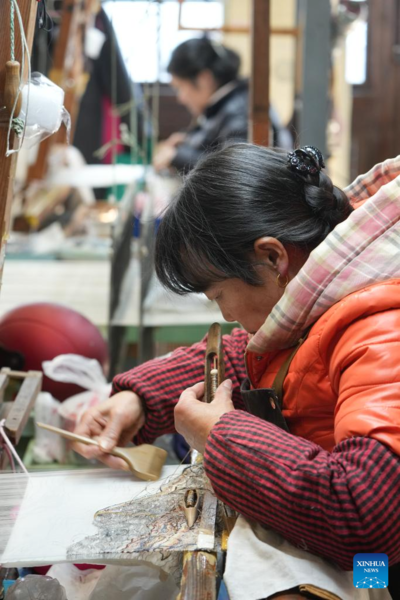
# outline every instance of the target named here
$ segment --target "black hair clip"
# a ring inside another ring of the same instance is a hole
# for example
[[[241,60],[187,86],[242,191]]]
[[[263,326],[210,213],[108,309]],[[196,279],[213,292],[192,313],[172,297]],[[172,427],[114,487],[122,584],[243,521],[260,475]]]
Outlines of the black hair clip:
[[[304,175],[310,174],[311,175],[317,175],[325,165],[323,156],[319,149],[313,146],[308,145],[288,153],[288,166],[293,169]]]

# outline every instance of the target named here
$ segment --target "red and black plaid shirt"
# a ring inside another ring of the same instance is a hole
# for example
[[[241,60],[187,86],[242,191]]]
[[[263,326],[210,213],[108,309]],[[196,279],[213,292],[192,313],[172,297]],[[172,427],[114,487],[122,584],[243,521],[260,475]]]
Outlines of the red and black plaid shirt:
[[[353,556],[360,552],[382,552],[388,554],[391,565],[400,562],[400,499],[397,493],[400,485],[399,457],[375,440],[368,438],[352,438],[339,443],[330,453],[308,440],[294,436],[245,412],[239,389],[245,376],[244,352],[249,338],[245,331],[235,329],[230,336],[224,336],[226,376],[232,379],[234,388],[233,399],[236,410],[225,414],[213,428],[207,442],[204,458],[206,471],[219,498],[242,514],[278,532],[294,545],[326,558],[349,570],[353,569]],[[174,432],[174,408],[183,390],[204,379],[204,360],[206,344],[204,340],[188,348],[180,348],[168,357],[153,360],[116,377],[113,383],[113,391],[132,390],[143,399],[146,409],[146,423],[135,439],[136,443],[150,443],[162,434]]]

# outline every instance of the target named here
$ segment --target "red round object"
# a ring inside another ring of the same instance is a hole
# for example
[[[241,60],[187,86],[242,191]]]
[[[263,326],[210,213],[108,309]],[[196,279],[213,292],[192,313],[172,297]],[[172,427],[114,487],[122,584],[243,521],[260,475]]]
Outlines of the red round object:
[[[25,358],[24,370],[42,370],[42,362],[52,359],[61,354],[76,354],[91,358],[97,359],[105,371],[108,359],[107,345],[99,331],[88,319],[76,311],[61,305],[50,303],[33,303],[21,306],[5,314],[0,320],[0,344],[9,350],[20,352]],[[42,390],[51,393],[56,399],[61,401],[77,393],[82,392],[82,388],[73,384],[57,382],[44,376]]]

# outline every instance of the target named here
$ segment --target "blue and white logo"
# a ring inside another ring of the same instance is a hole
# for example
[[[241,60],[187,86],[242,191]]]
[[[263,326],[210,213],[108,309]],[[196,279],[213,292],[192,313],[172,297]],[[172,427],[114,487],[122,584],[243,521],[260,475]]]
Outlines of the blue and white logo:
[[[389,582],[388,574],[389,563],[387,554],[375,553],[361,553],[354,556],[353,563],[353,583],[355,587],[364,589],[369,588],[381,589],[387,587]]]

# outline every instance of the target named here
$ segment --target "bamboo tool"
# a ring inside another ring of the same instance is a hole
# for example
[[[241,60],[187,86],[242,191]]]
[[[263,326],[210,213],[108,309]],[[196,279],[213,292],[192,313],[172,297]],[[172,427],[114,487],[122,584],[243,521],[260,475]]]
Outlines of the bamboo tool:
[[[212,490],[207,478],[204,479],[210,487],[204,490],[202,501],[201,514],[197,544],[198,550],[185,552],[183,559],[183,570],[179,600],[202,600],[206,598],[210,600],[216,600],[217,561],[215,551],[215,529],[218,501]],[[209,329],[205,358],[205,388],[204,401],[208,403],[213,400],[217,389],[224,379],[225,374],[221,326],[215,322]],[[201,491],[195,489],[186,491],[184,511],[188,526],[192,527],[198,517]],[[192,452],[192,461],[200,464],[203,460],[202,454],[196,454],[194,461]]]
[[[167,455],[166,451],[153,445],[143,444],[142,445],[130,448],[116,447],[108,453],[112,455],[121,458],[127,463],[129,470],[133,473],[140,479],[147,481],[154,481],[160,478],[162,468],[165,462]],[[53,426],[37,422],[37,426],[57,434],[67,439],[89,445],[99,446],[99,443],[94,439],[79,435],[73,433]]]
[[[224,379],[225,370],[224,365],[223,348],[221,328],[218,323],[213,323],[209,329],[205,357],[205,386],[204,401],[210,403],[214,398],[215,392]],[[195,523],[199,512],[199,505],[200,493],[196,490],[188,490],[185,499],[184,511],[186,520],[189,528]],[[196,462],[202,462],[202,455],[196,455]]]
[[[218,323],[214,323],[209,330],[206,352],[205,365],[205,393],[204,398],[205,402],[210,402],[214,399],[215,393],[218,387],[225,379],[225,368],[223,350],[223,345],[221,328]],[[223,533],[223,548],[225,551],[227,539],[232,530],[237,518],[237,513],[222,503],[223,514],[225,529]]]
[[[213,399],[217,388],[223,381],[225,377],[225,371],[221,327],[217,322],[211,325],[209,330],[206,349],[205,364],[205,388],[204,401],[210,403]]]
[[[184,500],[185,506],[184,508],[185,512],[185,516],[189,529],[193,526],[196,520],[198,515],[200,498],[197,490],[190,489],[186,491]]]

